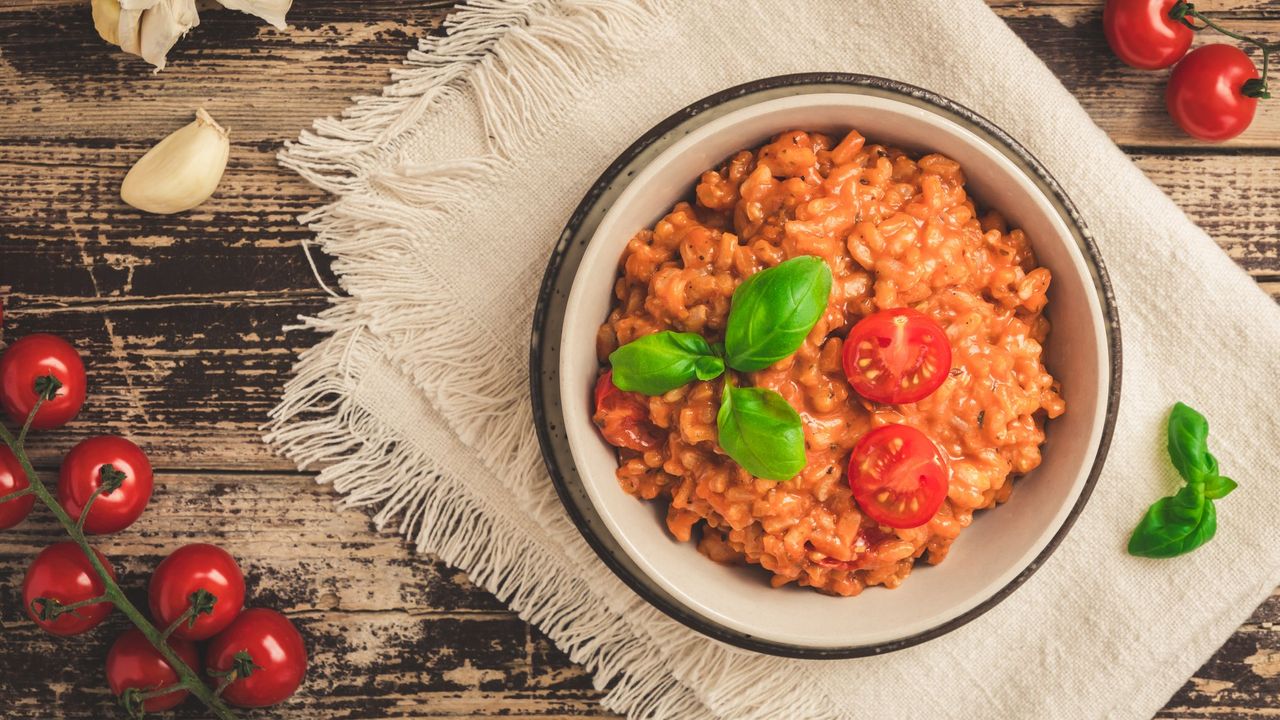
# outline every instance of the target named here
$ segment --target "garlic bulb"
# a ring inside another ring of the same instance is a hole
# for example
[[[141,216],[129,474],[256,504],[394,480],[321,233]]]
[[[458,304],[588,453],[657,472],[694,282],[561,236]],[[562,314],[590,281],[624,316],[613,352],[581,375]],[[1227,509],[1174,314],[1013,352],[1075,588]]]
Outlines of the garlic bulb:
[[[92,0],[91,9],[95,28],[102,39],[111,44],[120,46],[118,31],[121,9],[118,0]]]
[[[254,15],[283,30],[287,28],[285,17],[294,0],[91,0],[95,28],[103,39],[128,53],[139,56],[160,70],[166,66],[166,54],[180,38],[199,24],[199,10],[219,6]]]
[[[228,134],[204,109],[198,109],[194,121],[163,139],[134,164],[123,181],[120,192],[122,200],[133,207],[150,213],[169,214],[185,211],[201,204],[211,196],[221,179],[227,163],[230,146]]]
[[[159,0],[120,0],[120,6],[119,21],[117,31],[118,44],[125,52],[136,55],[141,55],[141,24],[144,13],[152,7]]]
[[[283,30],[288,29],[284,18],[291,7],[293,0],[216,0],[225,8],[239,11],[259,17],[278,29]]]
[[[140,31],[140,54],[142,58],[156,67],[157,71],[165,67],[167,53],[180,38],[199,23],[199,19],[194,0],[160,0],[142,15]]]

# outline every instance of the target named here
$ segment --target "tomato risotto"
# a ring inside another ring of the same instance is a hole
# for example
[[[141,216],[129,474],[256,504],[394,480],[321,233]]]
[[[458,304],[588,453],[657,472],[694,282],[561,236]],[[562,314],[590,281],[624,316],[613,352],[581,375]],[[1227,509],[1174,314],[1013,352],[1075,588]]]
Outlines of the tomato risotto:
[[[872,585],[898,586],[919,558],[938,564],[976,511],[1008,500],[1013,478],[1039,465],[1044,421],[1065,412],[1056,383],[1042,363],[1049,270],[1038,266],[1027,237],[995,212],[981,213],[967,194],[961,166],[940,154],[912,157],[900,149],[868,143],[855,131],[842,138],[791,130],[754,151],[744,150],[702,175],[691,198],[630,240],[620,260],[612,310],[597,335],[597,354],[606,367],[596,389],[595,422],[619,454],[618,482],[636,498],[666,502],[668,531],[716,561],[756,563],[771,573],[773,586],[795,583],[846,597]],[[799,256],[817,256],[829,267],[832,282],[825,310],[794,353],[755,372],[729,371],[652,396],[619,390],[607,369],[610,353],[642,337],[668,330],[701,335],[709,348],[721,348],[735,291],[748,277]],[[775,391],[799,415],[803,428],[803,469],[786,481],[752,477],[719,443],[717,419],[726,385]]]

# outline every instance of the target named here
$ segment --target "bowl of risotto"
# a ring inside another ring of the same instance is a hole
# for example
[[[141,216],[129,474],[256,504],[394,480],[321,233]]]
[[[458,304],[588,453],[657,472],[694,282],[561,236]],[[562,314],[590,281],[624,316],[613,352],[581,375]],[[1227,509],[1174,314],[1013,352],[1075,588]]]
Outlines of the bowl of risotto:
[[[925,90],[880,78],[840,74],[775,77],[724,91],[680,111],[639,139],[598,179],[571,219],[548,267],[535,317],[531,363],[532,395],[544,457],[561,499],[586,540],[621,579],[656,607],[701,633],[747,649],[795,657],[852,657],[892,651],[950,632],[996,605],[1046,562],[1084,506],[1104,461],[1119,397],[1119,326],[1103,262],[1070,201],[1043,167],[1011,137],[973,112]]]

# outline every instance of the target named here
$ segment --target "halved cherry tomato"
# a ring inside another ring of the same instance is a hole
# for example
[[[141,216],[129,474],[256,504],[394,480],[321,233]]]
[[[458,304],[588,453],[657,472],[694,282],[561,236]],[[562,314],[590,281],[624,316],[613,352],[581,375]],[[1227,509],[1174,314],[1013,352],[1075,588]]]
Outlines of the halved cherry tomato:
[[[612,381],[611,369],[600,377],[595,388],[595,421],[607,441],[616,447],[623,447],[642,452],[657,448],[661,442],[657,428],[649,421],[647,401],[641,394],[620,390]]]
[[[947,495],[950,473],[948,463],[937,446],[922,432],[906,425],[890,424],[873,429],[859,440],[851,456],[848,473],[855,501],[866,515],[877,522],[895,528],[910,528],[922,525],[933,517]]]
[[[85,531],[92,534],[106,534],[120,531],[135,522],[145,509],[153,490],[153,473],[148,458],[138,446],[123,437],[106,435],[89,438],[79,443],[68,452],[61,465],[57,496],[64,510],[73,518],[78,518],[91,497],[101,484],[101,472],[108,465],[125,476],[120,487],[110,493],[102,493],[95,499],[84,524]]]
[[[945,380],[951,368],[951,347],[945,331],[934,320],[919,312],[906,307],[873,313],[865,317],[851,329],[844,346],[843,365],[850,384],[863,397],[878,403],[895,404],[917,402],[935,391]]]
[[[118,637],[109,650],[106,662],[106,674],[111,691],[118,697],[132,687],[144,693],[172,686],[179,681],[178,675],[160,653],[137,628],[130,628]],[[189,694],[186,689],[177,691],[145,700],[142,706],[146,713],[159,712],[173,708],[182,703]],[[194,643],[170,637],[168,644],[181,660],[194,670],[199,673],[199,653]]]
[[[0,357],[0,404],[13,422],[23,424],[38,398],[35,388],[36,379],[52,374],[62,384],[54,399],[43,402],[32,423],[32,428],[39,430],[54,429],[67,423],[77,415],[86,399],[85,370],[80,355],[72,345],[57,336],[46,334],[36,334],[26,336],[14,342]]]
[[[1254,119],[1258,98],[1246,96],[1242,91],[1246,82],[1259,77],[1258,71],[1248,56],[1238,47],[1225,44],[1212,44],[1200,47],[1188,54],[1172,71],[1166,91],[1167,110],[1177,125],[1190,135],[1199,139],[1218,142],[1233,138],[1245,131]]]
[[[1103,13],[1103,24],[1105,36],[1114,53],[1128,65],[1141,69],[1157,69],[1170,66],[1184,56],[1192,43],[1194,32],[1190,27],[1169,17],[1169,12],[1178,0],[1107,0]]]
[[[34,601],[40,598],[55,600],[65,606],[99,597],[105,593],[105,585],[95,572],[90,562],[78,545],[72,542],[62,542],[47,547],[36,556],[27,571],[22,588],[24,605],[28,615],[35,623],[51,634],[63,636],[72,636],[88,631],[102,622],[115,607],[111,602],[94,603],[63,614],[52,620],[45,620],[36,615],[32,606]],[[116,577],[114,570],[104,556],[95,549],[95,554],[112,578]]]
[[[24,490],[30,486],[29,481],[15,455],[5,445],[0,445],[0,499],[7,495]],[[25,519],[32,509],[35,501],[35,496],[30,494],[15,500],[0,502],[0,529],[7,529],[13,527]]]
[[[245,593],[244,576],[234,558],[224,550],[214,545],[198,543],[182,547],[174,551],[157,566],[149,585],[148,593],[149,605],[152,615],[161,627],[167,627],[185,613],[190,606],[190,595],[202,589],[216,597],[212,613],[198,615],[193,624],[183,622],[172,632],[175,637],[193,640],[204,640],[220,632],[233,622],[243,608]]]

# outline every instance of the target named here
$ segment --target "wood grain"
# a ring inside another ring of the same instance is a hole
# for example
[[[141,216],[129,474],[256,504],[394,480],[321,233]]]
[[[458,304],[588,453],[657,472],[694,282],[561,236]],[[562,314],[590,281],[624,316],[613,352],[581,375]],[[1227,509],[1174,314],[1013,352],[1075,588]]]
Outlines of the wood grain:
[[[334,495],[261,446],[259,431],[297,352],[317,338],[280,329],[327,303],[299,247],[310,235],[295,219],[325,196],[275,164],[274,153],[316,117],[339,113],[355,94],[377,92],[414,42],[438,26],[450,2],[311,0],[295,5],[286,34],[237,13],[205,13],[201,26],[181,41],[161,75],[105,46],[93,34],[84,0],[8,0],[0,5],[0,287],[7,333],[55,332],[75,339],[89,357],[92,401],[69,428],[40,437],[35,455],[41,468],[54,471],[61,453],[86,433],[127,433],[146,448],[161,471],[153,506],[134,528],[102,542],[135,600],[142,601],[148,571],[171,549],[196,539],[217,541],[238,557],[247,570],[253,604],[280,608],[296,619],[314,652],[305,691],[285,706],[253,718],[604,717],[588,676],[493,598],[435,559],[414,556],[394,533],[375,531],[363,509],[333,510]],[[1280,298],[1280,110],[1264,108],[1251,132],[1226,146],[1199,146],[1180,136],[1165,119],[1160,100],[1164,74],[1127,70],[1107,54],[1097,2],[990,0],[995,11],[1039,54],[1137,164],[1274,297]],[[0,539],[0,667],[26,671],[0,673],[1,715],[21,720],[118,717],[100,676],[106,645],[122,627],[119,615],[81,641],[59,641],[39,633],[21,616],[18,589],[28,559],[59,536],[48,517],[38,515]],[[128,165],[157,138],[182,124],[202,104],[233,130],[234,151],[224,184],[211,203],[180,217],[143,216],[119,203],[115,190]],[[1159,718],[1242,718],[1280,715],[1280,599],[1270,598],[1171,701]],[[1196,5],[1231,20],[1233,27],[1280,38],[1280,4],[1267,0],[1207,0]],[[199,707],[187,706],[178,717],[200,717]]]

